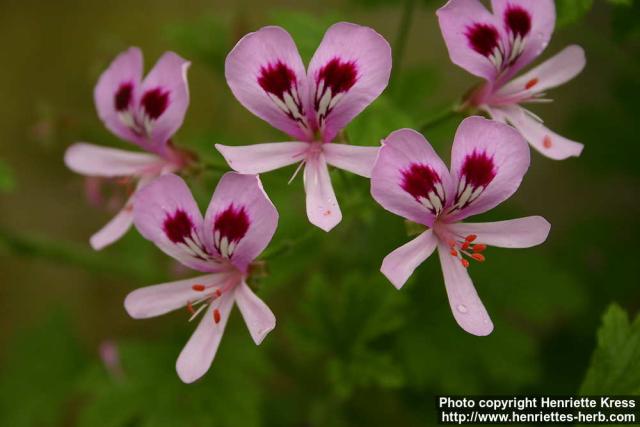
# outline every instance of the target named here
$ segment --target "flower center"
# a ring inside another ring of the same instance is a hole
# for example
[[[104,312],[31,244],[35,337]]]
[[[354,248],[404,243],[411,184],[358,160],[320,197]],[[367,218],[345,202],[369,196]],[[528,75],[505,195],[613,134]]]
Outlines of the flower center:
[[[305,116],[304,108],[299,96],[296,76],[293,70],[280,60],[277,61],[261,67],[257,81],[259,85],[267,94],[277,107],[298,124],[307,134],[311,131]]]
[[[401,188],[414,197],[420,203],[432,212],[436,217],[442,210],[446,203],[446,198],[440,177],[429,165],[417,163],[412,163],[409,168],[402,171],[402,179]]]
[[[170,100],[170,91],[161,87],[157,87],[146,91],[142,96],[136,107],[134,100],[134,84],[131,82],[124,82],[119,87],[114,96],[114,107],[122,123],[137,135],[142,136],[149,137],[153,129],[155,121],[157,121],[168,108]]]
[[[475,150],[466,157],[460,171],[460,176],[455,199],[450,212],[462,209],[466,207],[479,197],[496,176],[496,168],[493,159],[484,151],[480,152]]]
[[[183,209],[178,209],[172,214],[167,214],[163,224],[163,230],[170,241],[175,244],[194,257],[206,261],[212,260],[206,248],[202,243],[192,220],[188,214]]]
[[[246,235],[250,225],[250,221],[244,206],[236,208],[232,203],[228,208],[218,214],[214,221],[214,244],[216,249],[223,258],[231,258],[239,241]]]
[[[322,130],[326,118],[342,98],[355,84],[358,79],[356,61],[344,61],[336,56],[328,62],[317,72],[316,79],[316,87],[314,97],[314,105],[318,127]]]
[[[484,244],[478,243],[474,243],[478,236],[474,234],[469,234],[463,238],[460,236],[454,236],[447,241],[450,251],[450,255],[457,258],[463,266],[463,267],[468,268],[470,264],[469,259],[472,259],[478,262],[484,262],[486,258],[482,253],[486,250],[487,246]]]
[[[194,284],[191,289],[201,295],[200,297],[188,302],[186,306],[187,310],[190,315],[189,322],[193,320],[209,306],[213,306],[212,315],[212,319],[215,324],[220,323],[222,316],[220,308],[220,298],[225,294],[232,290],[243,279],[236,274],[232,274],[221,284],[219,282],[208,284]]]

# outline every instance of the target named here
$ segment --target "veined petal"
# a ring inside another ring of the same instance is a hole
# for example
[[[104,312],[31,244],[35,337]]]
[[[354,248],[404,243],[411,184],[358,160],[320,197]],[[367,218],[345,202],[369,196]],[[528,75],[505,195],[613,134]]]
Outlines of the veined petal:
[[[464,268],[456,257],[451,256],[445,242],[439,242],[438,247],[439,256],[448,298],[453,315],[460,327],[469,333],[479,336],[485,336],[491,333],[493,329],[493,324],[485,308],[478,295],[466,269]]]
[[[380,270],[398,290],[401,288],[413,273],[415,269],[427,259],[433,252],[437,245],[437,239],[431,229],[427,230],[414,239],[402,246],[398,248],[385,257]]]
[[[502,23],[505,33],[509,34],[509,15],[510,11],[517,10],[515,22],[515,26],[526,25],[528,30],[525,39],[522,52],[514,64],[510,66],[506,74],[501,76],[505,82],[518,71],[530,63],[541,54],[548,44],[554,29],[556,17],[555,10],[555,5],[553,0],[492,0],[492,8],[497,21]],[[519,15],[525,13],[527,23],[518,23],[524,18]]]
[[[263,340],[269,332],[275,328],[276,323],[276,319],[274,315],[267,305],[258,297],[253,292],[246,283],[242,282],[235,290],[235,297],[237,305],[244,319],[252,338],[256,345],[260,345]]]
[[[530,153],[525,141],[519,133],[509,126],[498,122],[475,116],[464,119],[457,129],[452,148],[451,176],[454,178],[456,193],[453,203],[448,212],[448,220],[452,222],[489,210],[508,198],[517,190],[530,164]]]
[[[65,153],[64,161],[68,168],[77,173],[88,176],[114,177],[127,176],[139,176],[147,171],[159,168],[164,163],[163,159],[155,155],[147,153],[140,153],[99,146],[86,143],[75,143],[69,147]]]
[[[132,202],[130,198],[123,208],[100,230],[91,236],[90,240],[90,244],[94,250],[100,250],[120,239],[129,229],[133,223]]]
[[[343,144],[329,143],[323,144],[323,150],[325,157],[327,163],[333,166],[356,174],[367,178],[371,177],[372,170],[380,147],[359,146]]]
[[[124,304],[127,313],[133,318],[140,319],[158,316],[186,306],[190,302],[196,301],[202,297],[202,292],[194,290],[192,286],[201,284],[208,285],[220,283],[225,279],[225,274],[212,274],[161,284],[149,286],[135,290],[127,295]]]
[[[328,232],[340,222],[342,218],[342,214],[333,189],[326,162],[323,154],[319,153],[317,157],[307,159],[304,172],[304,186],[306,194],[306,208],[309,221],[323,230]]]
[[[437,14],[441,31],[452,62],[474,75],[484,78],[491,82],[495,80],[497,73],[496,67],[489,58],[500,44],[500,40],[504,37],[501,23],[485,8],[479,0],[449,0],[446,5],[437,10]]]
[[[392,133],[384,140],[373,169],[371,180],[371,193],[374,199],[387,210],[415,222],[429,226],[433,224],[435,217],[445,209],[453,195],[453,190],[449,172],[442,161],[422,134],[410,129],[402,129]]]
[[[214,359],[226,326],[234,301],[232,294],[223,294],[217,307],[213,303],[209,306],[195,331],[181,352],[176,363],[176,368],[178,375],[183,382],[188,383],[192,383],[204,375],[210,367]],[[213,311],[217,309],[220,316],[220,321],[215,323]]]
[[[493,110],[499,110],[510,124],[518,130],[531,146],[545,156],[555,160],[563,160],[570,157],[579,157],[584,147],[583,144],[568,139],[550,130],[537,120],[523,108],[516,106],[496,108]]]
[[[584,51],[580,46],[574,45],[570,45],[538,66],[519,77],[513,80],[500,89],[493,97],[499,100],[505,98],[524,99],[548,89],[559,86],[572,79],[582,71],[586,63]]]
[[[178,176],[171,174],[166,174],[157,178],[136,193],[134,204],[134,222],[138,230],[146,239],[151,241],[162,251],[189,267],[200,271],[209,272],[218,271],[215,261],[203,243],[202,234],[202,215],[185,182]]]
[[[256,174],[270,171],[302,161],[309,146],[308,142],[281,142],[277,143],[267,143],[244,146],[228,146],[220,144],[215,145],[216,149],[221,153],[231,168],[238,172],[248,174]]]
[[[287,31],[280,27],[269,26],[244,36],[227,56],[225,64],[225,75],[229,86],[234,95],[242,105],[254,114],[277,128],[299,140],[310,142],[313,132],[306,120],[306,112],[308,108],[308,94],[306,74],[295,43]]]
[[[100,77],[94,91],[94,99],[98,115],[108,129],[117,136],[128,141],[135,142],[137,138],[130,128],[126,126],[119,116],[120,111],[127,108],[135,102],[141,81],[143,69],[143,58],[140,49],[136,47],[132,47],[118,55]]]
[[[542,243],[547,239],[551,225],[547,220],[540,216],[531,216],[529,217],[495,222],[483,223],[456,223],[449,226],[451,231],[461,236],[476,235],[476,241],[491,246],[509,248],[526,248],[538,245]]]
[[[166,143],[182,125],[189,102],[189,92],[187,78],[187,71],[191,63],[173,52],[165,52],[157,62],[142,82],[140,93],[140,109],[148,119],[152,121],[150,125],[151,133],[140,141],[147,149],[163,154],[167,148]]]
[[[203,231],[204,241],[209,250],[229,259],[240,271],[245,271],[248,266],[264,249],[268,244],[276,230],[278,221],[278,214],[276,209],[265,192],[258,175],[244,175],[233,172],[228,172],[219,181],[211,200],[205,216]]]
[[[331,142],[340,130],[344,127],[369,104],[378,97],[387,86],[391,70],[391,49],[387,41],[371,28],[345,22],[341,22],[331,26],[326,32],[322,41],[310,62],[308,72],[311,102],[314,113],[312,119],[321,131],[324,142]]]

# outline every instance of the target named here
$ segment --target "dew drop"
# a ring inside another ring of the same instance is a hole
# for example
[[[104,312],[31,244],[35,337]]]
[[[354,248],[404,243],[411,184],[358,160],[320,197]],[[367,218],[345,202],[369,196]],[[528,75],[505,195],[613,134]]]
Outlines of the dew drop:
[[[467,313],[468,310],[466,306],[462,304],[458,304],[460,305],[457,305],[457,310],[462,313]]]

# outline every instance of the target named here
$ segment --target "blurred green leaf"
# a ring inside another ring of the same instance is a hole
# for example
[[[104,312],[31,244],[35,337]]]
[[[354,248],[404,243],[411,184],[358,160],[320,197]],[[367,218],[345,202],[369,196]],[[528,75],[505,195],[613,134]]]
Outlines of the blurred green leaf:
[[[0,373],[0,425],[17,427],[53,426],[62,424],[62,420],[70,416],[70,404],[76,382],[87,363],[71,328],[71,321],[63,311],[55,311],[42,322],[26,330],[20,330],[12,341],[6,348],[8,355]]]
[[[628,314],[617,304],[611,304],[602,318],[602,324],[597,333],[597,347],[592,355],[591,362],[580,391],[581,395],[595,395],[636,394],[640,393],[640,316],[636,316],[634,321],[630,322]]]
[[[0,159],[0,192],[11,192],[15,187],[15,180],[13,172],[9,165],[4,161]]]
[[[593,5],[593,0],[556,0],[556,27],[561,28],[577,22],[585,16],[591,9]]]
[[[398,129],[406,127],[413,127],[415,123],[413,119],[401,110],[386,96],[381,96],[355,118],[347,128],[347,132],[349,137],[349,143],[356,145],[363,145],[368,146],[375,145],[379,145],[381,140],[387,137],[389,133]]]

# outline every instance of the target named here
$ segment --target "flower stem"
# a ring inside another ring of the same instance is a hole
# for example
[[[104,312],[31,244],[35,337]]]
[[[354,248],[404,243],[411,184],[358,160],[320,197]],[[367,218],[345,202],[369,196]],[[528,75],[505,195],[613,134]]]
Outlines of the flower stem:
[[[457,106],[453,106],[446,109],[429,118],[419,127],[419,131],[422,133],[447,121],[459,115],[464,115],[463,111]]]
[[[415,4],[415,0],[405,0],[401,18],[398,29],[397,36],[394,43],[393,52],[393,72],[392,81],[399,73],[400,67],[406,46],[409,30],[411,26]]]

